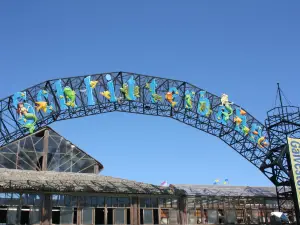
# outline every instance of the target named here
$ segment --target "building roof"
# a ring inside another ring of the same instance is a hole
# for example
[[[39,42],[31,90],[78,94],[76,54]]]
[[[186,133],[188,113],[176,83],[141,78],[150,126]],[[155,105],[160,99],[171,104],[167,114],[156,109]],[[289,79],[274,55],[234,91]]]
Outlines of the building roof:
[[[238,186],[216,185],[185,185],[179,184],[177,185],[172,185],[176,188],[175,189],[179,190],[183,192],[183,194],[190,196],[230,196],[255,197],[276,197],[276,191],[275,187],[260,187]]]
[[[73,173],[67,172],[41,171],[17,170],[0,168],[0,192],[40,191],[45,192],[67,193],[68,192],[108,193],[139,194],[175,195],[173,194],[192,196],[225,196],[260,197],[276,197],[276,192],[274,187],[253,187],[205,185],[170,185],[170,187],[162,187],[155,185],[107,176],[92,174]]]
[[[68,192],[111,193],[138,194],[164,194],[168,195],[173,194],[170,188],[162,188],[159,186],[123,179],[93,174],[88,174],[64,172],[42,171],[17,170],[0,168],[0,192],[17,191],[33,191],[56,192]]]
[[[43,149],[45,143],[48,143],[47,168],[48,171],[71,172],[90,173],[94,173],[94,165],[98,165],[99,171],[103,170],[103,165],[84,151],[67,140],[49,127],[44,128],[0,148],[0,168],[30,170],[42,170]],[[49,130],[49,141],[44,143],[45,131]]]

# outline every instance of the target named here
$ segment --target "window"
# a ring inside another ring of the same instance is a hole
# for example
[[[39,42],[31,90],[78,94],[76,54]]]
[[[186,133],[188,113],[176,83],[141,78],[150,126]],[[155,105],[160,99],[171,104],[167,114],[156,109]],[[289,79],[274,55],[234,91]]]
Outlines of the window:
[[[92,224],[92,223],[93,217],[92,219],[93,213],[93,208],[83,208],[82,211],[82,223],[85,224]]]
[[[196,211],[194,210],[189,210],[188,213],[189,211],[188,216],[189,216],[188,219],[188,224],[196,224],[197,220],[196,222],[196,216],[195,218],[196,214]]]
[[[218,212],[219,224],[223,224],[225,222],[224,211],[223,209],[219,209]]]
[[[130,207],[130,202],[129,198],[123,197],[122,198],[118,198],[118,207]]]
[[[140,198],[140,207],[145,208],[158,208],[158,205],[157,198]]]
[[[195,208],[196,208],[200,209],[201,207],[201,199],[195,199]],[[174,201],[173,204],[174,206]]]
[[[112,204],[112,207],[118,207],[118,198],[114,197],[110,198],[113,200],[111,200]]]
[[[278,204],[277,200],[269,199],[267,200],[266,201],[266,207],[268,208],[272,208],[277,209],[278,208]]]
[[[39,207],[32,207],[30,211],[30,216],[29,214],[30,220],[30,224],[39,224],[40,222],[40,214]]]
[[[202,214],[200,209],[196,209],[195,211],[195,215],[197,224],[201,224],[202,222],[201,214],[202,216]]]
[[[259,210],[252,210],[251,215],[252,213],[251,219],[251,223],[254,224],[258,224],[259,222]]]
[[[217,224],[218,222],[218,211],[216,210],[207,210],[208,219],[208,223],[211,224]]]
[[[97,203],[98,207],[104,207],[105,205],[105,197],[98,196],[97,199]]]
[[[16,224],[17,212],[17,208],[15,207],[9,207],[7,213],[7,224]]]
[[[228,224],[235,224],[236,222],[236,214],[235,210],[230,210],[226,211],[226,219]]]
[[[63,207],[61,208],[60,219],[60,223],[63,224],[72,224],[73,222],[73,208],[69,207]]]
[[[123,209],[115,209],[114,212],[114,224],[125,224],[125,210]]]
[[[153,210],[149,209],[151,210],[144,209],[143,212],[143,224],[153,224]]]
[[[169,210],[167,209],[161,209],[161,220],[160,224],[169,224]]]
[[[91,206],[96,207],[97,205],[97,197],[96,196],[92,196],[91,199]]]
[[[244,210],[242,209],[237,209],[236,211],[237,219],[237,223],[244,223],[245,222],[244,219],[245,215],[244,214]]]
[[[120,198],[114,197],[107,197],[106,199],[107,207],[130,207],[130,198],[126,197],[118,197]]]
[[[71,206],[72,202],[72,197],[67,195],[65,196],[64,197],[65,206]]]
[[[187,207],[190,209],[195,209],[195,199],[190,199],[190,197],[187,201]]]
[[[177,208],[178,206],[178,199],[174,199],[176,198],[172,199],[172,208]]]
[[[52,195],[52,205],[55,206],[63,206],[65,205],[64,200],[64,196],[62,195]]]
[[[159,201],[159,206],[162,208],[177,208],[177,199],[165,198],[160,198]],[[191,203],[188,203],[188,207],[193,206],[194,208],[194,200],[191,201],[193,201],[191,205],[189,204]]]

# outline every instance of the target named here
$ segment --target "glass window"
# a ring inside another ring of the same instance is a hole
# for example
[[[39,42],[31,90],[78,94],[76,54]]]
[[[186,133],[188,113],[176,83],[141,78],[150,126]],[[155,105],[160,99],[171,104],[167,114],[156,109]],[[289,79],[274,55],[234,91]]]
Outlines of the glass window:
[[[91,197],[90,196],[86,196],[85,199],[85,206],[91,206]]]
[[[166,199],[164,198],[160,198],[159,201],[159,206],[163,208],[167,207],[166,206]]]
[[[33,207],[32,209],[31,207],[30,214],[30,223],[33,224],[39,224],[40,222],[40,214],[39,207]]]
[[[278,208],[278,205],[277,200],[272,199],[268,199],[267,201],[266,199],[266,207],[269,208]]]
[[[15,207],[10,207],[8,208],[7,217],[7,224],[16,224],[17,212],[17,208]]]
[[[97,203],[98,207],[104,207],[105,205],[105,197],[99,197],[98,195],[97,199]]]
[[[201,208],[201,200],[202,199],[199,198],[195,199],[195,208]],[[174,203],[174,200],[175,200],[177,204],[177,199],[176,199],[173,200]],[[173,206],[174,208],[174,205]]]
[[[110,198],[112,199],[112,207],[118,207],[118,198],[114,197]]]
[[[145,207],[150,208],[152,206],[151,203],[151,199],[149,198],[145,198],[144,201]]]
[[[98,205],[97,196],[92,196],[91,199],[91,206],[96,207]]]
[[[189,198],[187,202],[187,207],[190,209],[195,209],[195,199],[193,199]]]
[[[158,199],[156,198],[152,198],[151,200],[152,206],[153,208],[157,208],[158,206]]]
[[[72,224],[73,222],[73,208],[69,207],[63,207],[59,210],[61,210],[60,215],[60,223],[63,224]]]
[[[167,208],[171,208],[172,206],[172,199],[168,198],[166,201],[166,206]]]
[[[65,204],[65,206],[71,206],[71,200],[72,202],[71,196],[66,195],[64,198]]]
[[[146,206],[147,202],[146,204],[147,198],[140,198],[140,206],[141,208],[146,207]]]
[[[235,224],[236,222],[236,214],[235,210],[230,210],[226,211],[226,219],[228,224]]]
[[[112,207],[112,198],[110,197],[106,197],[106,201],[107,207]]]
[[[177,208],[178,200],[176,199],[172,199],[172,208]],[[197,200],[196,204],[198,202]]]
[[[121,209],[115,209],[114,212],[114,224],[125,224],[125,210],[120,208]]]
[[[153,224],[153,210],[151,209],[145,209],[144,211],[144,215],[143,220],[144,218],[144,224]]]
[[[177,210],[175,209],[170,209],[169,212],[169,223],[172,224],[177,224],[178,221],[177,218],[178,220],[177,215]]]
[[[85,224],[92,224],[93,210],[93,208],[83,208],[82,211],[82,223]]]
[[[189,224],[196,224],[196,216],[195,218],[196,214],[196,211],[191,209],[190,208],[189,212],[188,216],[189,215],[188,219],[189,217]]]
[[[254,224],[259,224],[259,210],[252,210],[251,215],[252,213],[251,219],[251,223]]]
[[[217,210],[207,210],[208,218],[208,223],[211,224],[217,224],[218,222],[218,214]]]
[[[140,198],[140,207],[154,208],[158,208],[158,203],[157,198]]]
[[[119,201],[119,207],[130,207],[130,199],[126,197],[123,197],[118,199]]]

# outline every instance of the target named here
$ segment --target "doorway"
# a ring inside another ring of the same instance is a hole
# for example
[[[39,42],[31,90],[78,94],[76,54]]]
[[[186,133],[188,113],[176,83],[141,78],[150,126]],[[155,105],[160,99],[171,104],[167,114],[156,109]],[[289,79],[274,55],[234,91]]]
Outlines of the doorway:
[[[20,224],[23,225],[29,225],[29,214],[30,210],[29,207],[22,207],[21,212],[21,217]]]
[[[0,207],[0,224],[3,224],[1,223],[6,224],[7,222],[7,207]]]
[[[52,224],[60,224],[60,208],[56,207],[53,207],[52,210]]]
[[[104,214],[105,209],[103,208],[95,208],[95,225],[100,225],[105,224],[105,212]]]
[[[107,224],[113,224],[113,209],[112,208],[108,208],[107,211]]]

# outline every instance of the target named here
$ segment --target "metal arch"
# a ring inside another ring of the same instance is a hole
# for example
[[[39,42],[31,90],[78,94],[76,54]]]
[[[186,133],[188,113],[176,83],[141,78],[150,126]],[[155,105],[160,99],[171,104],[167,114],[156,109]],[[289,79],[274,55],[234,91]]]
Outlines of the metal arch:
[[[266,163],[270,147],[266,147],[260,148],[257,144],[250,141],[248,137],[241,134],[235,130],[234,116],[232,115],[225,126],[217,121],[215,116],[218,112],[221,102],[219,97],[206,91],[206,96],[210,101],[212,113],[209,117],[203,116],[197,113],[198,102],[200,91],[204,90],[186,82],[144,75],[126,72],[114,72],[108,73],[90,75],[91,79],[99,82],[93,92],[95,104],[89,106],[84,92],[80,91],[84,85],[84,80],[87,76],[72,77],[50,80],[21,91],[28,93],[29,98],[26,101],[34,107],[39,90],[45,90],[50,94],[47,101],[53,103],[55,109],[51,114],[39,113],[36,114],[38,120],[36,124],[36,129],[40,129],[56,121],[69,119],[115,111],[141,114],[166,117],[169,117],[220,138],[222,140],[259,169],[274,183],[272,168],[265,167],[261,169]],[[10,143],[28,134],[28,129],[20,126],[17,121],[16,116],[16,110],[12,103],[12,95],[0,101],[0,147]],[[101,95],[100,92],[107,90],[107,83],[105,79],[106,74],[110,74],[114,83],[115,93],[117,97],[124,96],[120,89],[125,82],[132,76],[133,76],[137,86],[140,86],[140,97],[133,101],[129,101],[125,99],[113,103]],[[62,110],[56,95],[54,83],[60,79],[64,86],[70,86],[76,93],[76,108],[70,108]],[[159,103],[152,103],[150,93],[145,85],[153,80],[154,78],[158,85],[155,91],[164,99]],[[171,87],[176,87],[179,92],[178,103],[174,108],[166,101],[164,97]],[[196,92],[192,108],[190,109],[185,108],[185,90]],[[262,135],[268,138],[268,133],[264,125],[257,120],[247,112],[248,127],[255,123],[262,128]],[[231,108],[236,109],[242,108],[234,103]]]

